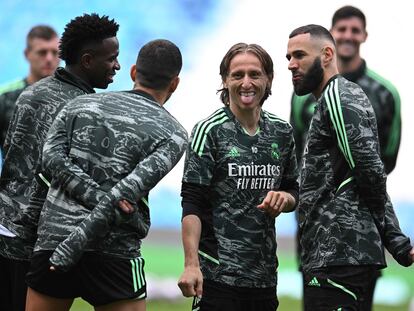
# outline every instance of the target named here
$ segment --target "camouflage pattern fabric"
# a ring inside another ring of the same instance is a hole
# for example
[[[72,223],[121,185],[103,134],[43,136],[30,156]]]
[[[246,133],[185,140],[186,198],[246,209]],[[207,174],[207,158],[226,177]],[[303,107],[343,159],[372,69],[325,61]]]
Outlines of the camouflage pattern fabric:
[[[101,252],[118,257],[130,258],[140,256],[140,240],[146,236],[150,225],[149,211],[146,199],[148,193],[175,165],[183,155],[187,142],[187,132],[168,112],[145,93],[129,92],[113,92],[80,97],[68,104],[57,117],[50,131],[44,150],[44,166],[46,171],[52,178],[51,184],[39,223],[38,238],[35,250],[55,250],[50,260],[53,265],[62,270],[66,270],[75,264],[85,250]],[[135,211],[128,215],[121,213],[117,204],[122,198],[135,205]]]
[[[0,180],[0,223],[18,237],[12,238],[0,236],[2,243],[0,250],[0,255],[8,258],[17,260],[28,259],[31,255],[36,238],[37,223],[45,194],[42,188],[43,199],[37,194],[39,186],[35,176],[41,165],[41,157],[43,145],[49,128],[57,114],[65,103],[78,96],[95,91],[82,81],[70,74],[64,68],[58,68],[54,75],[41,80],[25,89],[17,101],[16,108],[4,145],[5,157]],[[30,199],[34,194],[35,204],[30,204]]]
[[[360,67],[356,71],[344,74],[344,78],[359,85],[364,91],[373,107],[377,122],[381,156],[387,174],[391,173],[395,167],[398,154],[401,136],[401,118],[400,97],[396,88],[388,81],[367,67],[364,60]],[[313,115],[316,104],[316,100],[312,94],[301,96],[297,96],[293,93],[291,104],[291,112],[290,121],[294,129],[294,134],[296,146],[298,164],[301,159],[310,122]]]
[[[199,258],[204,278],[233,286],[263,288],[276,286],[276,272],[278,264],[276,254],[275,219],[256,207],[270,190],[297,190],[297,181],[295,151],[291,125],[274,115],[262,110],[259,123],[260,130],[253,136],[248,135],[227,106],[218,110],[208,118],[198,123],[193,129],[185,164],[183,182],[209,187],[208,202],[212,209],[214,237],[205,237],[216,241],[215,251],[211,252],[203,247],[206,241],[200,240]],[[290,185],[289,189],[282,189],[285,184]]]
[[[303,270],[307,272],[322,267],[341,265],[370,265],[385,266],[385,259],[382,238],[396,243],[398,250],[409,247],[409,239],[400,236],[397,240],[391,241],[395,237],[391,232],[390,227],[394,228],[393,233],[400,228],[394,214],[386,192],[386,175],[379,154],[378,135],[374,111],[362,88],[340,76],[335,76],[328,83],[315,109],[308,134],[302,164],[299,208],[299,230]],[[385,209],[390,210],[390,215],[385,216]]]

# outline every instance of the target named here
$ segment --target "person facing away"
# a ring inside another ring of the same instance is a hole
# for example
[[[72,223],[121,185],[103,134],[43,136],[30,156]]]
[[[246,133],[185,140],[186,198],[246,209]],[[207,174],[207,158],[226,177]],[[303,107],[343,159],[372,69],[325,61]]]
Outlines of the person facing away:
[[[141,241],[147,234],[150,224],[148,193],[176,164],[185,152],[188,137],[185,129],[163,106],[178,86],[182,60],[180,49],[172,42],[160,39],[151,41],[144,45],[139,52],[136,63],[131,70],[131,77],[134,82],[134,90],[86,95],[75,98],[63,108],[52,125],[44,147],[43,162],[46,174],[51,177],[49,191],[39,222],[38,236],[27,281],[29,286],[27,310],[68,310],[74,298],[81,297],[99,310],[145,310],[146,286],[144,263],[140,250]]]
[[[25,78],[5,84],[0,87],[0,153],[2,150],[8,127],[14,111],[16,101],[18,97],[26,87],[44,78],[53,74],[59,64],[58,49],[59,39],[55,30],[51,27],[47,25],[35,25],[28,33],[26,37],[26,47],[24,51],[25,57],[29,64],[29,73]]]
[[[2,284],[8,289],[0,294],[0,310],[24,310],[27,287],[24,278],[30,264],[29,260],[37,237],[36,233],[39,215],[48,189],[37,174],[40,170],[42,149],[48,130],[60,109],[69,101],[77,96],[94,92],[93,88],[105,88],[113,81],[113,77],[120,68],[117,58],[118,54],[118,42],[116,35],[119,25],[107,17],[94,14],[86,14],[75,18],[66,25],[59,47],[60,57],[67,63],[65,68],[59,67],[53,75],[43,79],[26,88],[18,98],[14,115],[8,131],[4,147],[5,157],[0,180],[0,230],[0,261],[0,270],[1,280],[8,280]]]
[[[363,12],[357,8],[352,6],[344,6],[337,10],[332,17],[332,22],[330,31],[336,42],[337,48],[337,60],[339,73],[348,80],[358,84],[366,94],[373,107],[377,122],[381,159],[384,164],[386,173],[389,174],[395,169],[400,144],[401,134],[401,103],[399,94],[396,88],[387,80],[368,67],[365,60],[360,56],[360,45],[364,43],[368,36],[366,28],[366,18]],[[291,112],[290,121],[294,129],[295,140],[297,147],[297,159],[299,164],[302,157],[306,136],[316,103],[316,99],[310,94],[300,96],[293,94],[291,104]]]
[[[318,99],[307,137],[300,175],[299,206],[299,233],[301,248],[301,262],[305,280],[304,299],[305,310],[364,310],[365,301],[370,298],[368,289],[372,278],[376,278],[375,270],[386,267],[384,252],[384,245],[399,263],[405,266],[411,265],[414,259],[414,251],[408,238],[402,235],[395,214],[385,211],[393,209],[386,191],[386,175],[380,157],[375,113],[366,95],[360,87],[339,75],[336,60],[336,46],[333,37],[324,27],[317,25],[306,25],[293,30],[290,35],[286,55],[289,62],[288,68],[292,73],[292,80],[295,93],[300,96],[311,93]]]
[[[224,106],[205,119],[197,123],[193,129],[186,156],[181,196],[183,209],[182,234],[185,257],[185,267],[178,284],[184,296],[194,298],[192,310],[276,310],[278,305],[276,294],[277,270],[275,219],[281,212],[291,212],[296,206],[298,190],[294,142],[291,125],[261,108],[270,94],[274,71],[272,58],[260,45],[239,43],[232,46],[225,55],[220,65],[220,73],[223,87],[219,92]]]

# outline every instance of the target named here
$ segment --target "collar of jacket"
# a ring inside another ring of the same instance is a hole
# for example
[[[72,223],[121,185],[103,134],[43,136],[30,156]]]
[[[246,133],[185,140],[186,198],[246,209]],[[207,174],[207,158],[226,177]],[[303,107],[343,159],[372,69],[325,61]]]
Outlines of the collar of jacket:
[[[88,84],[84,81],[78,77],[70,73],[62,67],[58,67],[56,70],[54,75],[56,79],[75,86],[83,90],[87,93],[95,93],[94,89]]]
[[[342,74],[343,77],[352,82],[355,82],[365,74],[366,68],[366,64],[365,60],[362,59],[362,62],[360,66],[354,71]]]

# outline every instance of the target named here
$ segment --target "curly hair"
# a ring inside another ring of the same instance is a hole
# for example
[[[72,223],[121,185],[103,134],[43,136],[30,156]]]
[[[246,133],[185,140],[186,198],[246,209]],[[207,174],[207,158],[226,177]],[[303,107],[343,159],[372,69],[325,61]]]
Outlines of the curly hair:
[[[79,61],[83,51],[87,45],[99,43],[108,38],[115,37],[120,26],[112,19],[105,15],[101,17],[95,13],[90,14],[84,14],[83,16],[79,16],[73,19],[66,25],[60,41],[59,52],[59,57],[66,62],[67,65],[75,64]]]

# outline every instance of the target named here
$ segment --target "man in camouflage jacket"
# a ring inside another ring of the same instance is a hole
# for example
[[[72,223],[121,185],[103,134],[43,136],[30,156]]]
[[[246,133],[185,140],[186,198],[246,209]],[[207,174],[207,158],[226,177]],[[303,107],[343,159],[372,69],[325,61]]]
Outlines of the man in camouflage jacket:
[[[78,97],[67,105],[58,116],[53,124],[44,148],[43,161],[45,170],[51,177],[51,183],[47,198],[39,223],[38,238],[35,248],[34,257],[47,251],[54,252],[50,259],[53,269],[76,271],[76,264],[85,250],[84,257],[93,252],[97,258],[102,256],[113,262],[137,259],[141,261],[140,247],[141,241],[147,234],[150,225],[149,210],[147,198],[148,193],[175,165],[184,153],[187,142],[187,133],[177,120],[164,109],[163,105],[175,90],[179,81],[178,75],[181,68],[181,55],[178,48],[172,43],[166,40],[155,40],[146,44],[141,50],[130,77],[136,82],[132,91],[104,93]],[[127,294],[125,303],[142,304],[146,294],[145,289],[139,288],[132,293]],[[93,305],[109,304],[117,300],[94,301],[86,299]],[[29,285],[36,290],[39,285],[34,277],[30,277]],[[70,278],[68,273],[58,274],[63,279]],[[81,290],[79,294],[83,297],[85,291]],[[126,272],[132,271],[130,266]],[[142,295],[137,294],[142,289]]]
[[[386,190],[386,175],[380,158],[377,129],[374,111],[365,94],[359,86],[339,76],[336,61],[335,41],[326,29],[317,25],[307,25],[294,30],[290,35],[287,52],[295,93],[300,96],[311,92],[319,100],[311,122],[302,162],[299,199],[299,232],[301,247],[301,255],[305,281],[304,301],[306,310],[335,310],[339,308],[355,310],[363,310],[363,306],[368,294],[366,290],[371,278],[375,277],[374,271],[385,267],[384,245],[401,264],[407,266],[414,261],[414,251],[407,237],[394,234],[400,230],[395,214],[385,216],[385,210],[390,203]]]
[[[5,145],[4,163],[0,181],[0,224],[5,230],[0,236],[0,275],[10,292],[0,298],[0,310],[25,310],[26,287],[24,278],[29,266],[29,262],[36,239],[36,232],[39,215],[47,192],[47,188],[37,175],[41,167],[41,158],[43,145],[50,126],[57,114],[66,103],[77,96],[94,92],[93,87],[105,88],[111,83],[116,70],[120,68],[117,60],[118,50],[118,42],[115,36],[119,26],[113,20],[93,14],[78,17],[67,24],[63,34],[60,49],[60,57],[66,61],[66,67],[57,69],[54,74],[28,87],[20,96],[16,104],[16,111],[13,116],[6,138]],[[87,50],[82,48],[88,46]]]

